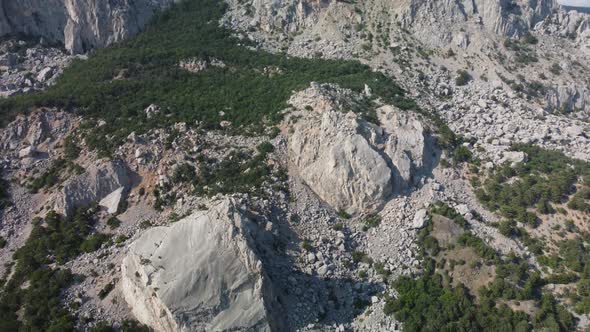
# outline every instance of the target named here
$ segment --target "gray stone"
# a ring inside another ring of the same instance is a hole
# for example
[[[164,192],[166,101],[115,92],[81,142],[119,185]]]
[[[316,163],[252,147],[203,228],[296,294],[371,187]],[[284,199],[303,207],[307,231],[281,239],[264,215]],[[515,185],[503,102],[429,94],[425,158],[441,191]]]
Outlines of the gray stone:
[[[51,78],[53,74],[53,68],[49,67],[46,67],[39,72],[36,78],[37,78],[37,81],[42,82],[44,82]]]
[[[20,159],[24,158],[33,157],[36,152],[35,148],[33,146],[29,146],[20,150],[18,154]]]
[[[120,187],[105,197],[99,202],[99,206],[105,207],[106,208],[108,213],[113,214],[117,213],[125,190],[125,187]]]
[[[83,174],[72,177],[65,182],[62,189],[55,198],[54,208],[58,212],[68,216],[77,208],[87,206],[93,202],[100,201],[122,187],[127,190],[131,184],[130,173],[125,164],[120,160],[114,160],[96,165],[92,165]],[[113,200],[118,197],[114,194]],[[113,207],[110,203],[108,207]]]
[[[278,310],[278,304],[274,302],[270,282],[262,268],[262,264],[250,245],[256,240],[252,236],[258,231],[253,223],[241,215],[232,199],[223,199],[206,211],[198,211],[169,227],[158,227],[150,229],[131,245],[129,252],[122,265],[122,290],[124,297],[138,320],[158,331],[263,331],[280,330],[280,321],[275,323],[270,312]]]
[[[420,209],[415,213],[411,227],[414,229],[418,229],[422,228],[426,225],[427,219],[428,221],[427,211],[426,209]]]

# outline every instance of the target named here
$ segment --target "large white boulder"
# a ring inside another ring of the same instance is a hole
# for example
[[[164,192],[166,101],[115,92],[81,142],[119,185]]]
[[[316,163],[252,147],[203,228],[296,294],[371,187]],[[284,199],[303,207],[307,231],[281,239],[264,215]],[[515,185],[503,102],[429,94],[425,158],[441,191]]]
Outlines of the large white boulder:
[[[368,140],[357,132],[359,121],[354,113],[345,114],[337,111],[328,111],[321,114],[311,114],[304,120],[298,121],[289,142],[291,163],[295,166],[299,175],[315,193],[335,209],[343,209],[350,213],[354,213],[366,208],[374,208],[380,205],[392,192],[393,188],[391,183],[392,173],[385,160],[371,146]]]
[[[130,246],[129,251],[122,264],[122,291],[136,318],[157,331],[270,331],[273,324],[268,310],[276,310],[276,304],[271,304],[272,296],[269,281],[262,268],[262,264],[250,246],[256,231],[252,222],[242,216],[231,199],[223,199],[206,211],[199,211],[167,227],[157,227],[148,230]]]
[[[376,110],[380,125],[367,122],[358,114],[351,112],[345,112],[355,106],[355,96],[348,90],[340,89],[333,86],[312,84],[310,88],[295,95],[290,99],[290,103],[299,110],[296,116],[302,116],[294,124],[288,141],[290,166],[320,198],[336,209],[342,209],[349,213],[357,213],[378,208],[393,194],[399,194],[416,182],[425,170],[431,166],[434,155],[433,143],[424,126],[416,114],[399,110],[391,106],[383,106]]]

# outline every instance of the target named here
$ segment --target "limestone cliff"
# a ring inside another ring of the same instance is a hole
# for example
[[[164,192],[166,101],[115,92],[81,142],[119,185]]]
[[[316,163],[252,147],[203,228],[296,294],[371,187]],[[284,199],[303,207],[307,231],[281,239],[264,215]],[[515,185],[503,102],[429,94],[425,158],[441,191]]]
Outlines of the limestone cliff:
[[[26,1],[1,1],[0,6],[0,35],[22,34],[42,38],[51,43],[63,44],[67,50],[73,53],[80,53],[96,47],[103,47],[135,34],[145,25],[156,11],[171,4],[175,0],[115,0],[111,1],[93,0],[28,0]]]

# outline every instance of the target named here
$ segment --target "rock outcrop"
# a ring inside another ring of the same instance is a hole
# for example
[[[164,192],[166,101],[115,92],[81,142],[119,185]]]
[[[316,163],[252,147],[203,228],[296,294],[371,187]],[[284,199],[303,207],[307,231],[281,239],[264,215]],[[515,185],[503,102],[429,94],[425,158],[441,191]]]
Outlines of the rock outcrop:
[[[22,34],[40,37],[51,43],[59,43],[64,45],[66,49],[73,53],[80,53],[96,47],[102,47],[121,40],[137,33],[149,20],[156,11],[171,4],[175,0],[140,0],[136,1],[124,0],[105,1],[101,0],[33,0],[29,1],[3,1],[0,7],[0,36],[5,35]]]
[[[26,116],[19,116],[4,128],[0,129],[0,150],[13,150],[22,149],[29,146],[37,147],[41,146],[45,147],[49,143],[64,137],[72,128],[76,122],[76,118],[70,114],[65,112],[56,112],[47,110],[33,112]]]
[[[269,310],[277,310],[277,304],[273,303],[271,286],[260,261],[250,245],[256,231],[252,222],[241,215],[231,199],[223,199],[206,211],[199,211],[168,227],[156,227],[147,231],[131,245],[129,252],[122,265],[122,288],[124,296],[137,319],[158,331],[268,331],[276,329]]]
[[[416,37],[426,44],[439,47],[448,46],[463,29],[460,25],[469,24],[501,36],[512,37],[521,35],[553,13],[559,6],[555,0],[525,1],[497,0],[453,1],[438,1],[406,0],[393,2],[382,0],[359,2],[355,5],[365,13],[351,13],[341,1],[325,0],[279,1],[250,0],[247,5],[250,9],[247,16],[237,10],[232,14],[234,27],[254,26],[265,32],[280,31],[284,33],[294,33],[321,23],[324,16],[337,16],[352,23],[361,23],[367,16],[375,18],[387,13],[387,16],[396,20],[405,28],[413,32]],[[245,1],[229,0],[230,8],[235,9]]]
[[[563,7],[564,10],[556,11],[549,17],[545,20],[536,24],[534,30],[542,34],[551,35],[575,41],[575,46],[588,55],[590,52],[590,10],[581,8],[573,8]]]
[[[472,24],[480,26],[488,31],[501,36],[513,37],[522,35],[537,23],[549,16],[558,6],[555,0],[527,1],[485,0],[479,0],[463,2],[453,1],[430,1],[410,0],[406,6],[401,6],[402,22],[403,26],[411,30],[423,42],[429,45],[443,47],[452,42],[461,29],[458,25],[465,24]]]
[[[97,202],[113,194],[113,197],[117,191],[122,191],[118,194],[119,200],[124,190],[130,189],[131,181],[131,175],[124,162],[117,160],[113,160],[89,167],[83,174],[69,178],[63,185],[63,187],[55,199],[54,210],[66,216],[70,215],[74,212],[76,208],[87,206],[94,202]],[[108,208],[114,204],[109,204]],[[111,208],[111,210],[116,210],[116,208]]]
[[[343,95],[351,95],[350,91],[326,84],[322,85],[312,84],[312,87],[292,97],[289,103],[300,108],[302,117],[293,126],[293,132],[289,139],[289,149],[290,161],[294,169],[313,191],[335,209],[342,209],[352,214],[378,208],[393,194],[398,194],[417,182],[415,181],[432,166],[435,154],[433,143],[424,126],[416,114],[400,111],[391,106],[383,106],[376,110],[381,126],[365,121],[359,115],[341,108]]]
[[[590,91],[587,86],[578,86],[574,84],[570,84],[568,85],[560,85],[552,87],[547,91],[546,96],[549,111],[557,110],[558,111],[566,111],[583,110],[590,107]]]

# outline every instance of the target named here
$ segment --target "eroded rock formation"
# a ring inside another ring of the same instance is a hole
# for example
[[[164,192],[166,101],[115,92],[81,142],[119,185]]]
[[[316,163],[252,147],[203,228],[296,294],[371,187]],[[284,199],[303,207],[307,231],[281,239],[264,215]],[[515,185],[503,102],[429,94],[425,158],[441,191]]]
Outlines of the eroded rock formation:
[[[253,223],[241,215],[231,199],[223,199],[206,211],[199,211],[168,227],[156,227],[147,231],[131,245],[130,251],[122,265],[122,287],[125,298],[137,319],[158,331],[269,331],[278,324],[271,317],[270,310],[277,310],[277,304],[273,302],[270,282],[263,269],[262,263],[250,245],[255,232]]]
[[[96,47],[102,47],[121,40],[137,33],[149,20],[156,11],[171,4],[175,0],[116,0],[112,1],[92,0],[32,0],[30,1],[3,1],[0,5],[0,35],[23,34],[42,38],[51,43],[59,43],[64,45],[66,49],[73,53],[80,53]]]
[[[313,191],[335,209],[341,209],[351,213],[355,213],[378,208],[393,194],[399,194],[412,185],[432,166],[436,152],[431,138],[416,114],[400,111],[391,106],[382,106],[376,110],[380,125],[373,124],[362,119],[359,115],[339,107],[343,96],[351,92],[331,85],[322,85],[312,84],[312,87],[291,98],[291,104],[302,109],[302,118],[295,123],[289,141],[290,160],[295,170]]]
[[[71,215],[79,207],[84,207],[99,201],[115,192],[119,191],[123,192],[128,189],[131,183],[131,174],[124,162],[120,160],[113,160],[89,167],[83,174],[69,178],[63,185],[63,187],[55,199],[54,209],[58,212],[66,216]],[[116,208],[111,210],[116,211]]]

